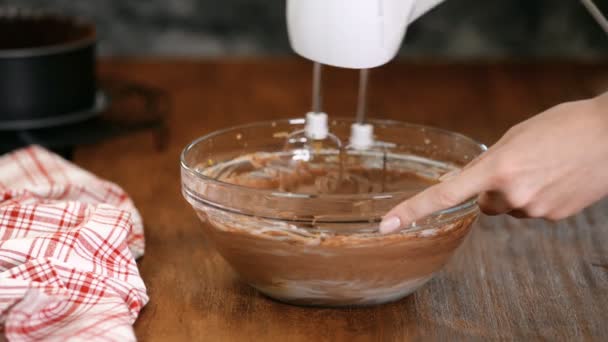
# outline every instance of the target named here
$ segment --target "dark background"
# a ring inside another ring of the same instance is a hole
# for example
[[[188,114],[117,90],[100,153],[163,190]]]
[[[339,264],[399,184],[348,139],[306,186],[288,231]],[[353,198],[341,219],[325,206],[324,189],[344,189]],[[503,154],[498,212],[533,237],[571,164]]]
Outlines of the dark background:
[[[166,56],[202,56],[291,54],[287,40],[284,14],[285,0],[148,0],[135,1],[117,0],[0,0],[0,6],[15,6],[35,8],[49,8],[93,19],[97,23],[101,40],[100,53],[104,55],[139,56],[143,55]],[[448,0],[410,27],[402,52],[402,56],[447,59],[544,59],[548,58],[593,60],[608,56],[608,38],[577,0]],[[595,0],[605,13],[608,9],[608,0]]]

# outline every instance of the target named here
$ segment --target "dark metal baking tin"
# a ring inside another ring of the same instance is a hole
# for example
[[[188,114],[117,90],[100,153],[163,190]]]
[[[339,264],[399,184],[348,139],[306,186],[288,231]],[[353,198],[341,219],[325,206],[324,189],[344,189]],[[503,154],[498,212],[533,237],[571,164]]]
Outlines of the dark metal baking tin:
[[[0,43],[0,130],[31,129],[49,127],[89,119],[98,106],[95,71],[95,59],[96,37],[94,26],[72,18],[45,13],[35,13],[14,11],[10,12],[0,10],[0,26],[5,28],[2,33],[5,37]],[[30,39],[35,41],[33,45],[26,41],[22,42],[18,39]],[[49,44],[35,45],[36,41],[47,42]],[[37,34],[44,35],[37,39]],[[25,32],[21,35],[20,30]]]

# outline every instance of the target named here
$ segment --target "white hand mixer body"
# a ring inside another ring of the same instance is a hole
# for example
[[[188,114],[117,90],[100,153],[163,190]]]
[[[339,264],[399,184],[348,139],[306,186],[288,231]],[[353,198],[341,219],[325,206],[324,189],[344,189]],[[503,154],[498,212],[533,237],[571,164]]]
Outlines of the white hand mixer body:
[[[287,24],[290,42],[295,52],[312,61],[332,66],[357,69],[372,68],[385,64],[395,57],[401,45],[409,24],[444,0],[287,0]]]

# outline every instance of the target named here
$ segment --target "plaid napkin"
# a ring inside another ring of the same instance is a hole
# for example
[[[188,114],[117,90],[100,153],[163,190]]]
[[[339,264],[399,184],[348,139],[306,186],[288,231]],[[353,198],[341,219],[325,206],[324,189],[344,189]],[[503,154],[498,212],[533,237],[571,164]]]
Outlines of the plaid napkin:
[[[144,249],[143,227],[141,217],[125,192],[115,184],[100,179],[44,149],[33,146],[0,157],[0,330],[10,340],[99,340],[122,341],[136,340],[132,327],[141,308],[149,301],[145,287],[134,259],[143,255]]]

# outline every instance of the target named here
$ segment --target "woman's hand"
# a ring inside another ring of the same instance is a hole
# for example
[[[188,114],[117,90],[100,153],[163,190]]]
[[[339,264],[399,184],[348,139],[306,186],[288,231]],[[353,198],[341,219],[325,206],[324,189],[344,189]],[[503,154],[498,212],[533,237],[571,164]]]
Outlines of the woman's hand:
[[[477,195],[480,209],[487,214],[494,215],[506,213],[518,217],[539,217],[556,220],[575,214],[608,194],[608,93],[593,99],[561,104],[513,127],[488,151],[465,167],[461,172],[422,192],[392,209],[384,218],[380,226],[380,233],[389,233],[408,226],[413,222],[440,210],[454,206]]]

